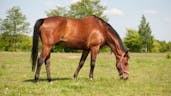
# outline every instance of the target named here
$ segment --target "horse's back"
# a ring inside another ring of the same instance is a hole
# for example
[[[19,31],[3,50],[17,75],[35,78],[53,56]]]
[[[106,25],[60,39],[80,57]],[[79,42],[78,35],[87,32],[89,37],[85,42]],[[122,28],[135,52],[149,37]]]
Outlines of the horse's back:
[[[65,46],[80,49],[83,47],[85,48],[89,48],[89,47],[103,43],[104,43],[103,29],[102,31],[100,24],[99,26],[99,22],[97,18],[93,16],[89,16],[84,18],[76,19],[72,18],[68,18],[59,16],[55,16],[53,17],[49,17],[44,20],[44,24],[42,25],[42,29],[46,31],[44,32],[47,36],[48,33],[49,43],[50,41],[52,44],[60,42],[58,43],[61,43],[62,42]]]

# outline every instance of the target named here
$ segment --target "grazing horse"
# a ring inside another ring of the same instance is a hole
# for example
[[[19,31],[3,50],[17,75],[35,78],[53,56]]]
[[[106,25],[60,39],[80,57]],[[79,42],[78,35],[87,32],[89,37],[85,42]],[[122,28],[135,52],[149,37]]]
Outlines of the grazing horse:
[[[51,81],[50,68],[50,54],[51,48],[55,45],[62,44],[64,47],[82,50],[82,55],[78,66],[74,74],[74,78],[77,78],[78,74],[84,63],[90,51],[91,51],[91,57],[89,78],[93,80],[93,73],[95,65],[96,57],[98,53],[100,48],[101,48],[105,45],[109,46],[116,57],[116,66],[118,71],[121,78],[122,79],[127,79],[129,75],[128,70],[128,61],[129,55],[128,57],[128,52],[124,47],[122,42],[117,32],[113,29],[111,25],[106,22],[102,19],[96,16],[89,16],[82,18],[79,19],[69,18],[58,16],[53,16],[55,17],[50,17],[37,20],[34,27],[33,40],[32,52],[31,56],[32,60],[32,71],[36,70],[34,69],[37,63],[37,67],[35,75],[35,81],[39,81],[39,76],[42,64],[45,63],[47,73],[47,77],[48,81]],[[42,44],[42,51],[37,61],[38,53],[38,45],[39,37],[41,38]]]

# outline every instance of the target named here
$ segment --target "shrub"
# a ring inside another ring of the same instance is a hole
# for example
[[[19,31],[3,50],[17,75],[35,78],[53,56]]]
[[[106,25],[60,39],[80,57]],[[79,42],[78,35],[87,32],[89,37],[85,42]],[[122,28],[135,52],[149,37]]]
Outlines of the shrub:
[[[169,52],[166,56],[167,59],[171,59],[171,54]]]

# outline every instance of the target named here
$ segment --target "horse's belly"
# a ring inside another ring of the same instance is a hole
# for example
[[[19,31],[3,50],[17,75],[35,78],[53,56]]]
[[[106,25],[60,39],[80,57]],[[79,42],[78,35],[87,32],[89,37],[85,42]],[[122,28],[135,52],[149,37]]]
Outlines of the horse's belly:
[[[78,49],[87,49],[86,44],[83,42],[78,41],[80,42],[77,41],[77,42],[68,41],[61,41],[59,44],[67,48]]]

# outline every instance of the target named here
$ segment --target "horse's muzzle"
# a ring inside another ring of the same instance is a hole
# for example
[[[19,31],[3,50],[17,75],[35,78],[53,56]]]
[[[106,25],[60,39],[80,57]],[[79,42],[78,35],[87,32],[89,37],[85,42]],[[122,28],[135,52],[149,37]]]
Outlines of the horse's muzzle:
[[[129,73],[127,72],[125,72],[120,75],[120,79],[127,80],[129,76]]]

